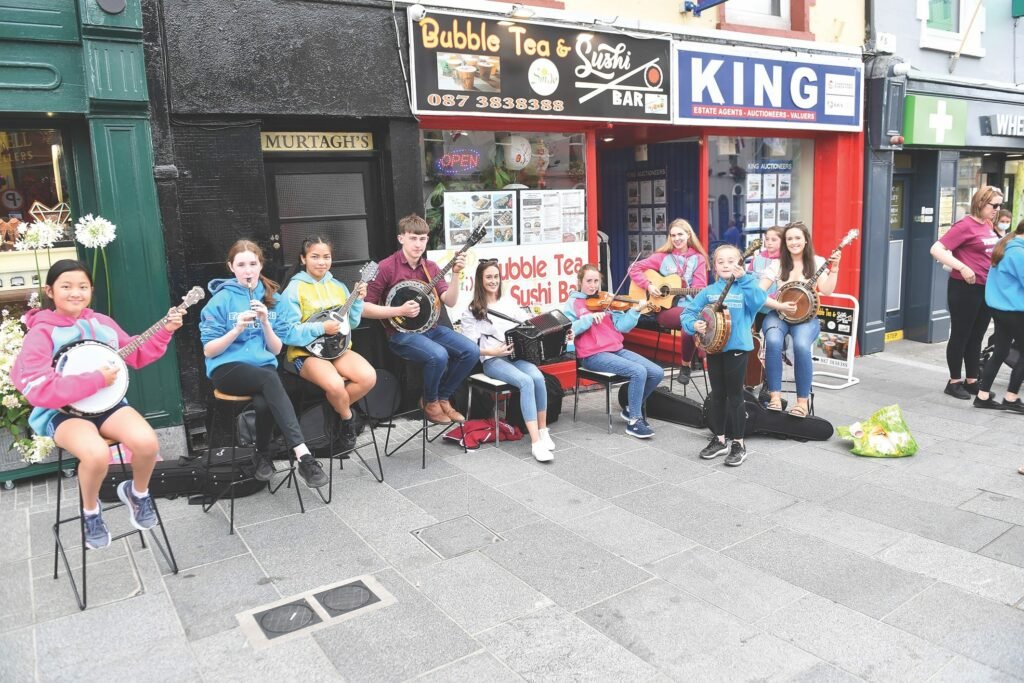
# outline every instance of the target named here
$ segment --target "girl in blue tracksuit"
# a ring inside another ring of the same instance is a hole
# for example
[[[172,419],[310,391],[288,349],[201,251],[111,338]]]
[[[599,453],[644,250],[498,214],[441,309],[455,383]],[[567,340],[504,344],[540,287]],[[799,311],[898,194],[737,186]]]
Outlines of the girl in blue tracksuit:
[[[734,245],[723,245],[714,250],[713,263],[717,276],[717,281],[700,292],[686,308],[681,317],[682,328],[691,334],[705,334],[708,325],[698,317],[705,305],[719,301],[728,281],[736,278],[724,301],[730,313],[731,325],[730,335],[722,351],[707,356],[708,373],[711,385],[709,419],[713,435],[708,444],[700,453],[701,458],[708,459],[727,454],[725,465],[738,466],[746,459],[744,436],[746,417],[743,394],[743,385],[748,353],[754,348],[751,330],[754,317],[767,300],[767,294],[760,287],[756,277],[744,269],[741,252]]]
[[[251,241],[239,240],[228,251],[227,264],[235,278],[211,280],[209,287],[212,297],[201,313],[200,331],[207,374],[216,389],[231,395],[252,395],[256,416],[256,432],[255,479],[268,482],[275,472],[272,456],[268,451],[272,428],[270,416],[281,430],[287,446],[292,449],[298,461],[299,474],[311,488],[327,485],[329,479],[306,445],[297,416],[277,372],[277,355],[283,348],[283,340],[296,328],[298,317],[288,306],[279,306],[278,285],[261,274],[264,261],[261,248]]]
[[[990,268],[985,286],[985,303],[990,309],[995,325],[993,353],[985,364],[976,397],[973,403],[977,408],[992,408],[1024,413],[1024,405],[1018,395],[1024,376],[1024,221],[1020,221],[1014,231],[1006,233],[993,250]],[[1006,393],[1002,402],[998,404],[990,393],[993,382],[1012,345],[1020,353],[1019,358],[1012,370]]]

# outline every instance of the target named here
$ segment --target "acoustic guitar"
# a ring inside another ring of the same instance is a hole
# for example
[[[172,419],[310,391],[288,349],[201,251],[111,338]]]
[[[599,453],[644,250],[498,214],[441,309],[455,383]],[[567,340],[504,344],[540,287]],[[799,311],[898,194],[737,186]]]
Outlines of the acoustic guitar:
[[[631,281],[628,296],[634,299],[648,299],[652,312],[656,312],[673,307],[675,297],[686,297],[695,295],[703,288],[683,287],[682,276],[675,274],[666,276],[653,269],[648,269],[643,273],[651,284],[658,288],[661,293],[660,296],[651,296],[648,290]]]

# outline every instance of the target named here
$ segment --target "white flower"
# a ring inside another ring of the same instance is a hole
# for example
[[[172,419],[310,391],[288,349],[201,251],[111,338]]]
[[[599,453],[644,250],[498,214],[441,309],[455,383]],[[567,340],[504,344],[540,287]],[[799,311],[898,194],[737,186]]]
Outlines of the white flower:
[[[47,457],[51,451],[55,448],[55,444],[51,438],[39,436],[33,436],[31,440],[27,439],[20,440],[14,443],[14,447],[22,456],[26,462],[32,463],[41,461]]]
[[[99,216],[88,214],[78,220],[75,227],[75,240],[87,248],[103,248],[112,242],[116,235],[116,226],[108,220]]]
[[[20,402],[17,395],[9,394],[2,397],[2,404],[5,408],[13,410],[20,406]]]
[[[63,236],[63,227],[52,221],[36,221],[30,224],[21,223],[18,228],[21,238],[15,244],[15,249],[19,251],[49,249]]]
[[[39,298],[39,292],[34,290],[31,293],[28,298],[27,304],[28,308],[33,309],[39,309],[41,306]]]

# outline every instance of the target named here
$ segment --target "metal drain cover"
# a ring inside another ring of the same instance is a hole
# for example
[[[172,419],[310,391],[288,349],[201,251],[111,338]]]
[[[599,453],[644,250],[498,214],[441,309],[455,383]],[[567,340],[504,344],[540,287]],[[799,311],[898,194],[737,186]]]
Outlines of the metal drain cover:
[[[295,602],[275,607],[261,613],[254,615],[256,621],[268,639],[291,633],[316,623],[320,623],[321,619],[305,600],[300,600]]]
[[[434,553],[443,559],[447,559],[483,548],[504,540],[494,532],[468,514],[410,532]]]
[[[331,618],[354,611],[375,603],[380,602],[380,598],[361,581],[355,582],[337,587],[318,593],[313,596],[322,607],[329,613]]]

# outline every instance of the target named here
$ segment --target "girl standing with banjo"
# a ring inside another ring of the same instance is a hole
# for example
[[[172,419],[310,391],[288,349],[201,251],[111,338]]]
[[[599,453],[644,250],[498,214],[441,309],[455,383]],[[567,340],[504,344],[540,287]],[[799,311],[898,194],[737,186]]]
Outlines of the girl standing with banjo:
[[[91,549],[106,548],[112,537],[102,517],[98,496],[101,484],[107,473],[110,454],[106,439],[119,441],[132,452],[133,481],[123,481],[117,488],[118,497],[129,507],[131,524],[141,530],[152,528],[157,523],[157,514],[148,489],[158,450],[157,436],[146,420],[123,399],[113,407],[98,414],[81,418],[60,410],[116,382],[120,369],[110,364],[85,373],[62,375],[56,370],[54,360],[63,349],[82,340],[96,340],[116,349],[132,343],[133,339],[123,331],[113,319],[88,308],[94,289],[88,269],[79,261],[65,259],[55,262],[47,272],[45,292],[53,308],[33,310],[26,315],[27,334],[11,373],[11,381],[34,407],[30,417],[30,425],[36,434],[52,437],[57,446],[79,459],[78,473],[85,533],[85,546]],[[182,308],[172,307],[163,320],[163,325],[123,360],[132,368],[142,368],[164,355],[173,333],[182,326]]]
[[[708,353],[707,362],[711,385],[709,419],[712,436],[708,444],[699,454],[702,459],[710,459],[726,454],[725,465],[738,467],[746,458],[744,439],[746,416],[744,401],[744,378],[749,352],[753,350],[752,323],[754,317],[767,299],[767,294],[758,285],[756,277],[744,269],[742,254],[736,246],[723,244],[714,251],[714,266],[718,278],[715,283],[700,292],[686,308],[681,319],[682,328],[690,334],[704,335],[708,330],[707,322],[699,317],[703,308],[711,302],[719,302],[728,309],[730,316],[730,333],[719,353]]]
[[[788,322],[779,314],[793,316],[798,312],[797,303],[766,299],[766,305],[773,310],[765,317],[762,327],[766,345],[765,368],[770,398],[767,409],[781,411],[782,354],[786,335],[792,337],[797,395],[796,404],[788,413],[793,416],[803,418],[809,414],[809,399],[813,373],[811,348],[820,331],[820,322],[813,311],[808,320],[797,323]],[[760,287],[766,291],[775,283],[781,288],[790,283],[800,283],[826,295],[832,294],[837,282],[841,252],[838,248],[830,257],[827,277],[814,279],[815,272],[825,265],[825,259],[814,255],[810,232],[804,223],[796,222],[785,226],[782,249],[779,262],[768,267],[761,278]]]
[[[285,442],[297,458],[299,474],[310,488],[318,488],[328,484],[328,477],[307,446],[297,417],[277,371],[277,355],[283,347],[282,339],[298,321],[287,306],[279,306],[278,284],[262,275],[263,253],[258,245],[248,240],[238,240],[229,250],[226,264],[235,277],[211,280],[208,287],[213,296],[202,312],[199,328],[204,351],[207,374],[216,390],[235,395],[252,395],[256,416],[255,479],[268,482],[276,471],[268,449],[272,430],[271,415],[282,432]]]
[[[356,437],[351,406],[368,393],[376,383],[376,372],[366,359],[351,349],[350,331],[360,324],[366,287],[366,282],[359,282],[351,295],[345,284],[335,279],[331,273],[332,253],[331,245],[320,236],[311,236],[303,241],[295,273],[282,294],[282,306],[290,309],[289,315],[302,320],[289,334],[286,362],[292,363],[302,378],[322,388],[329,402],[341,419],[340,446],[346,451],[355,447]],[[352,297],[347,316],[348,337],[343,340],[343,347],[329,352],[330,357],[318,357],[309,351],[307,344],[315,338],[342,334],[343,322],[329,317],[321,322],[309,321],[327,310],[344,306]]]

